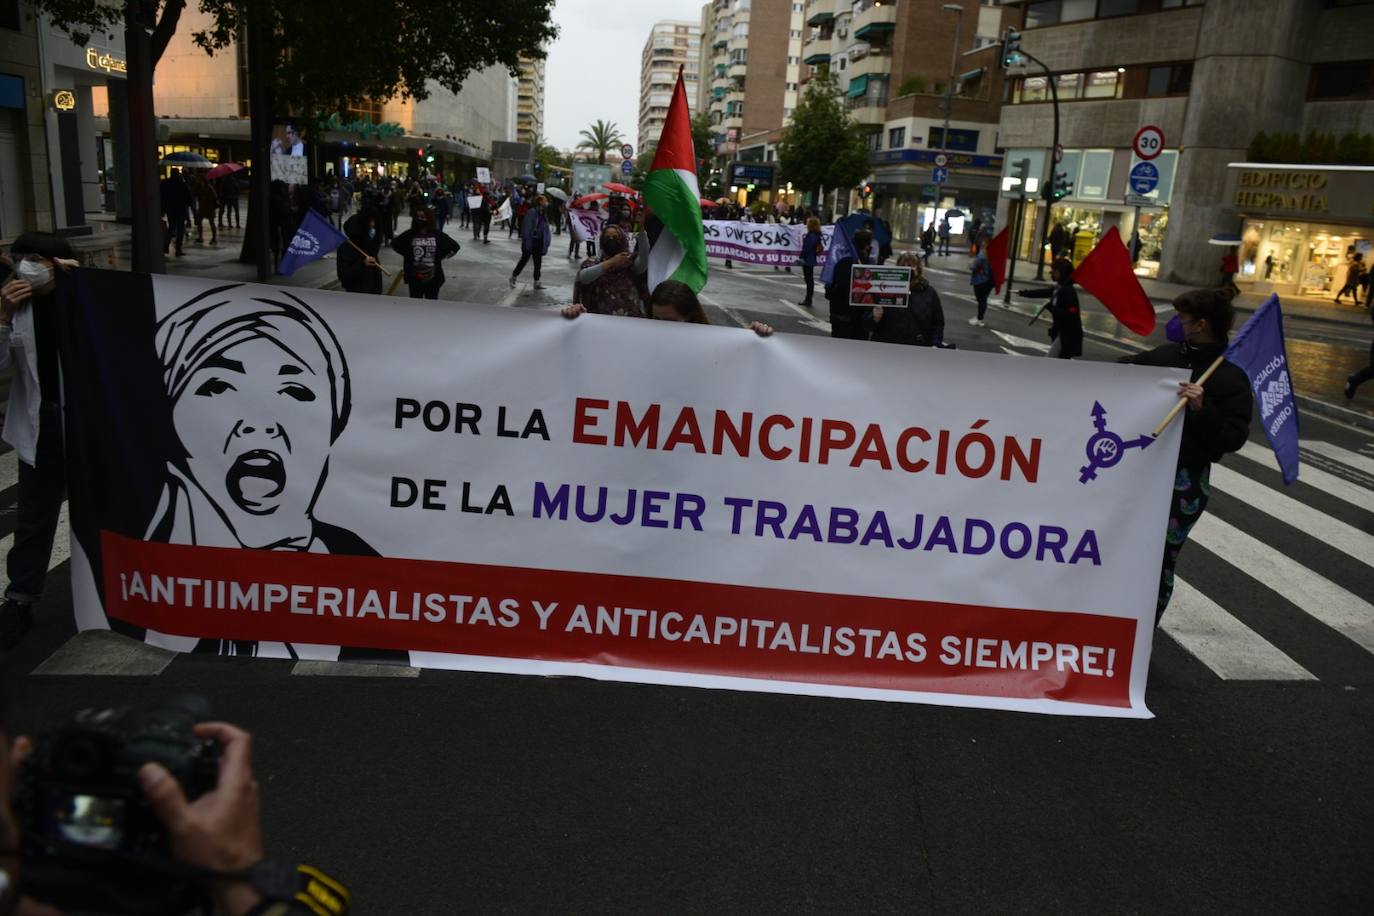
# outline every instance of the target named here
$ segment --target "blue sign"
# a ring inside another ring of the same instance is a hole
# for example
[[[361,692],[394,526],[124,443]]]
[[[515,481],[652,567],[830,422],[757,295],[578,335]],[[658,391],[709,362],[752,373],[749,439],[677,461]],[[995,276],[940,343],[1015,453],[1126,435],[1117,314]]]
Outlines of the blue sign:
[[[622,175],[628,176],[632,174],[633,170],[633,160],[627,159],[622,161],[621,169]]]
[[[940,150],[903,148],[892,150],[880,150],[869,153],[869,164],[883,164],[909,162],[933,164],[937,156],[941,155]],[[985,169],[998,171],[1002,169],[1003,157],[999,155],[993,156],[986,156],[955,152],[947,152],[948,167]]]
[[[940,185],[947,183],[949,178],[949,173],[948,168],[942,167],[934,167],[932,174],[932,180],[935,184]]]
[[[1159,180],[1159,173],[1157,167],[1149,162],[1139,162],[1132,168],[1128,179],[1132,191],[1137,194],[1148,194],[1158,186]]]

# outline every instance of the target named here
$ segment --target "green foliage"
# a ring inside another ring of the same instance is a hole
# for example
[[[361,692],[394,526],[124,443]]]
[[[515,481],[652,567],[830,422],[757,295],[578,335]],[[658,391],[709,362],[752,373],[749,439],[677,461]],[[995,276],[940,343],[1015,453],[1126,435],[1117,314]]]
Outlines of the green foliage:
[[[583,139],[579,142],[577,148],[590,150],[598,155],[600,164],[606,164],[606,155],[609,151],[618,147],[624,142],[623,137],[614,122],[604,122],[598,118],[589,128],[581,131],[580,135]]]
[[[534,158],[540,165],[540,172],[543,179],[549,186],[558,187],[565,183],[571,168],[571,162],[555,147],[544,141],[542,137],[537,137],[532,145]]]
[[[648,175],[652,168],[652,164],[656,153],[656,148],[640,151],[635,161],[635,167],[627,184],[637,191],[642,191]]]
[[[833,75],[824,74],[812,78],[778,145],[778,157],[782,173],[799,189],[813,191],[822,188],[849,188],[861,181],[869,172],[867,144],[861,131],[849,118],[842,94]]]
[[[700,112],[691,119],[691,128],[695,155],[698,163],[697,175],[699,187],[704,188],[710,173],[715,156],[712,127],[709,112]]]
[[[1374,134],[1347,133],[1338,138],[1334,133],[1310,132],[1303,138],[1297,132],[1269,134],[1261,130],[1253,138],[1247,148],[1247,160],[1253,162],[1318,164],[1374,165]]]
[[[901,96],[919,93],[925,93],[927,90],[927,83],[925,78],[921,76],[912,76],[903,81],[899,86],[896,95]]]
[[[276,112],[326,115],[361,100],[429,97],[431,80],[456,93],[470,74],[490,66],[501,66],[517,76],[521,56],[544,57],[543,46],[555,39],[559,31],[552,23],[553,0],[375,0],[191,0],[210,20],[208,27],[193,34],[197,44],[212,55],[231,46],[252,22],[271,38],[276,66],[266,76]],[[103,0],[27,0],[76,40],[92,31],[107,32],[122,28],[124,4]],[[166,17],[188,5],[186,0],[148,0]],[[390,38],[383,41],[377,30],[383,26]]]

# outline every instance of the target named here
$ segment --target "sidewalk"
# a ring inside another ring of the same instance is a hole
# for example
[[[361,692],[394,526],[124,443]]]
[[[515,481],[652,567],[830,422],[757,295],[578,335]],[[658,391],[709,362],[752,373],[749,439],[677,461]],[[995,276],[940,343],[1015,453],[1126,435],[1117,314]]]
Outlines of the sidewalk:
[[[1285,317],[1352,326],[1367,332],[1371,327],[1370,313],[1362,306],[1335,304],[1330,299],[1281,294],[1280,298],[1283,313]],[[1140,277],[1141,285],[1149,297],[1159,304],[1171,303],[1176,296],[1195,287]],[[1269,298],[1269,293],[1243,292],[1234,302],[1235,308],[1247,318]]]

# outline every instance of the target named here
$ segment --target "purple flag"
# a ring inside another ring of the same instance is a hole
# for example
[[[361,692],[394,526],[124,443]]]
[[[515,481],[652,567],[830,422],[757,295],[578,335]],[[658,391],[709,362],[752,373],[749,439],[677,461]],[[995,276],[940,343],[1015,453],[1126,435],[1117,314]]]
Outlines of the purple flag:
[[[1299,418],[1286,358],[1280,302],[1277,295],[1271,295],[1235,335],[1226,352],[1226,358],[1241,368],[1249,378],[1266,436],[1275,453],[1286,485],[1298,479],[1299,463]]]
[[[847,258],[856,258],[853,242],[843,222],[839,221],[835,224],[831,240],[831,244],[826,254],[826,263],[821,275],[822,284],[827,286],[832,283],[836,264],[840,261]]]
[[[337,230],[314,210],[310,208],[283,256],[277,272],[289,276],[302,266],[319,259],[332,252],[347,241],[346,237]]]

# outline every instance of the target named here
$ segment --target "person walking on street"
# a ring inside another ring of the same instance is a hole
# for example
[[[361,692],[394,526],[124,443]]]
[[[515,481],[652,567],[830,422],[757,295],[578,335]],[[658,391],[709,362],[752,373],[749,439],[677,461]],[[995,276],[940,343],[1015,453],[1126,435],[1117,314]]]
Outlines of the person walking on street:
[[[364,206],[363,210],[347,219],[343,228],[345,234],[352,244],[345,243],[338,248],[336,259],[337,276],[344,289],[348,292],[382,294],[382,277],[380,265],[377,260],[382,242],[381,222],[385,219],[369,206]]]
[[[479,186],[478,194],[482,197],[479,207],[472,212],[473,242],[480,240],[489,245],[489,236],[494,200],[491,193]]]
[[[218,206],[218,195],[211,184],[198,176],[195,180],[194,191],[197,205],[196,228],[197,243],[204,244],[203,228],[202,223],[208,221],[211,233],[211,244],[217,244],[217,233],[216,214]]]
[[[806,286],[806,296],[800,304],[804,307],[812,309],[815,283],[815,269],[817,261],[824,253],[824,243],[818,218],[810,217],[806,222],[807,230],[802,242],[801,259],[803,276]]]
[[[521,243],[521,256],[510,278],[510,285],[513,289],[517,283],[517,278],[529,260],[533,260],[533,271],[534,289],[541,290],[546,289],[540,281],[542,258],[546,255],[551,244],[552,234],[545,214],[546,198],[540,194],[527,208],[520,225]]]
[[[441,185],[434,192],[432,209],[434,214],[436,231],[443,234],[445,225],[450,218],[451,206],[451,200],[445,187]]]
[[[1345,282],[1341,289],[1336,295],[1334,300],[1338,305],[1346,294],[1350,294],[1354,305],[1359,306],[1362,292],[1362,281],[1364,273],[1363,253],[1355,252],[1347,264]]]
[[[0,651],[11,651],[25,638],[34,623],[34,607],[43,592],[66,485],[62,412],[59,401],[58,308],[55,300],[56,272],[77,266],[70,243],[54,234],[34,232],[21,235],[11,248],[15,263],[12,273],[0,280],[0,371],[12,370],[2,439],[13,447],[18,461],[16,515],[12,544],[6,560],[9,583],[0,610]]]
[[[220,228],[241,228],[239,202],[239,190],[233,175],[226,175],[218,181],[218,216]]]
[[[1053,358],[1072,359],[1082,355],[1083,335],[1079,302],[1072,278],[1074,268],[1071,261],[1062,257],[1052,263],[1051,276],[1056,286],[1043,290],[1026,290],[1021,294],[1026,296],[1047,295],[1049,300],[1047,307],[1052,317],[1052,324],[1048,334],[1052,344],[1048,355]]]
[[[927,226],[920,236],[919,241],[925,266],[929,266],[929,260],[934,250],[935,244],[935,232],[934,225],[932,224]]]
[[[832,277],[832,283],[825,289],[830,308],[831,337],[841,339],[864,339],[871,324],[872,306],[851,306],[850,301],[850,285],[852,269],[855,264],[870,264],[873,238],[870,229],[860,229],[854,234],[852,241],[856,256],[847,257],[837,262]]]
[[[1049,238],[1051,261],[1064,256],[1068,252],[1069,239],[1067,231],[1062,222],[1056,221],[1051,230]]]
[[[896,266],[912,268],[911,283],[906,308],[874,306],[869,321],[871,339],[876,342],[932,347],[942,344],[945,323],[943,309],[938,293],[924,276],[920,258],[913,253],[906,252],[897,257]]]
[[[432,212],[422,205],[416,212],[411,228],[395,237],[391,247],[404,258],[403,276],[408,284],[411,298],[436,300],[445,279],[442,262],[460,250],[459,244],[447,234],[435,232]]]
[[[512,188],[510,197],[512,217],[507,220],[508,232],[508,239],[512,238],[515,233],[523,224],[523,220],[528,208],[528,204],[518,188]]]
[[[1374,378],[1374,339],[1371,339],[1370,352],[1370,364],[1347,377],[1344,393],[1347,400],[1353,400],[1360,385]],[[1369,299],[1374,300],[1374,284],[1370,284],[1372,288]],[[1370,319],[1374,322],[1374,310],[1369,310]],[[1366,302],[1366,308],[1370,309],[1370,303]]]
[[[192,206],[192,195],[185,182],[182,172],[178,169],[173,171],[159,183],[160,206],[166,222],[164,237],[164,254],[168,254],[168,250],[174,239],[176,257],[182,257],[188,217]]]
[[[939,254],[942,256],[948,256],[952,229],[948,213],[942,217],[938,230],[940,246]]]
[[[970,326],[986,327],[985,315],[988,305],[988,300],[994,284],[990,264],[983,250],[982,243],[974,246],[974,255],[969,264],[970,280],[977,302],[977,315],[969,320]]]
[[[1122,358],[1123,363],[1190,369],[1191,381],[1179,383],[1179,396],[1187,400],[1173,491],[1169,494],[1170,504],[1156,608],[1156,627],[1160,622],[1174,591],[1176,560],[1190,532],[1206,508],[1210,495],[1210,466],[1227,454],[1241,449],[1247,441],[1253,409],[1253,397],[1246,373],[1232,362],[1223,362],[1203,385],[1196,382],[1225,350],[1235,315],[1229,291],[1217,289],[1187,291],[1173,301],[1177,313],[1165,329],[1170,342],[1147,352]]]

